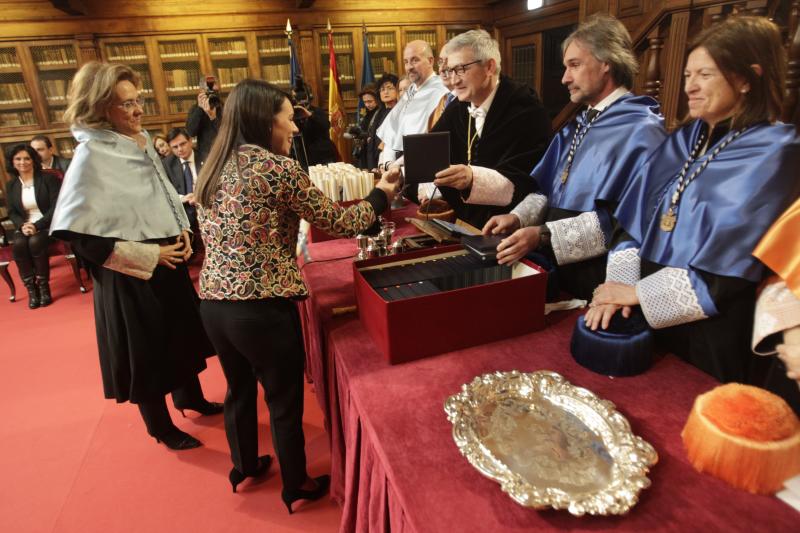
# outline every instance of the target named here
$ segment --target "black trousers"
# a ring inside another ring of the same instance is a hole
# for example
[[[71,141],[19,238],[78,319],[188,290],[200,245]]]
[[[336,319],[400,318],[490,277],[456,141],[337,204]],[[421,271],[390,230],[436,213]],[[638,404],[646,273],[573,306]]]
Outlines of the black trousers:
[[[307,478],[304,434],[302,428],[303,406],[303,372],[305,356],[299,317],[295,302],[282,298],[239,301],[202,301],[201,315],[208,335],[218,354],[228,385],[224,406],[225,427],[234,466],[242,473],[248,474],[256,470],[258,453],[257,416],[257,381],[263,385],[269,412],[273,444],[278,458],[284,488],[290,490],[299,488]]]
[[[25,281],[37,277],[48,281],[50,272],[48,249],[51,242],[47,230],[42,230],[30,236],[26,236],[20,231],[15,231],[12,246],[12,254],[20,273],[21,278]]]
[[[161,437],[175,427],[169,414],[165,397],[137,404],[149,434],[155,437]],[[181,388],[171,391],[174,406],[178,409],[189,408],[196,406],[203,405],[205,401],[198,377],[195,375]]]

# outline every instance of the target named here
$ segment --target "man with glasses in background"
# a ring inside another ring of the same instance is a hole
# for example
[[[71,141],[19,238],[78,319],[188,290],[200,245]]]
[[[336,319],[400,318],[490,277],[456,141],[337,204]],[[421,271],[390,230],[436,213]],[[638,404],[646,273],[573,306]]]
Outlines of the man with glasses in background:
[[[457,101],[448,105],[431,131],[436,132],[450,131],[450,167],[436,174],[435,185],[460,219],[480,228],[494,215],[508,212],[529,193],[535,191],[535,184],[528,175],[546,149],[550,136],[550,123],[545,110],[533,89],[518,84],[501,74],[501,58],[498,44],[485,30],[471,30],[455,37],[447,43],[443,52],[448,61],[440,72],[451,82]]]
[[[404,50],[404,69],[411,84],[377,131],[377,136],[384,142],[384,148],[379,159],[379,166],[385,169],[403,154],[403,135],[424,133],[428,131],[429,119],[440,100],[448,91],[439,76],[434,73],[433,65],[434,60],[431,48],[425,41],[417,40],[407,44]]]

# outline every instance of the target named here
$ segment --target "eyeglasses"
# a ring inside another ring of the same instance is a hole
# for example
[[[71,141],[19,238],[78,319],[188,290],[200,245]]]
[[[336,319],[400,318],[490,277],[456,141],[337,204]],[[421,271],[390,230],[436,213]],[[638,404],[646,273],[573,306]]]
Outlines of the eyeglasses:
[[[395,91],[398,89],[394,86],[389,84],[386,84],[380,88],[380,92],[386,92]]]
[[[117,104],[117,106],[127,112],[131,111],[136,107],[143,109],[145,101],[145,99],[139,96],[138,98],[125,101],[121,104]]]
[[[463,76],[470,66],[483,61],[481,60],[477,60],[464,64],[456,65],[451,68],[445,68],[441,69],[440,73],[442,77],[448,78],[454,74],[459,77]]]

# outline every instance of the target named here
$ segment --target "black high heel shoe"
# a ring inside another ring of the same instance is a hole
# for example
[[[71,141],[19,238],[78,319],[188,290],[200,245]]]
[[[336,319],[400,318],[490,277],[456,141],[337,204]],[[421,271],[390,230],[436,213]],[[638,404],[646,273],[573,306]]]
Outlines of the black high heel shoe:
[[[223,413],[224,409],[223,403],[215,402],[206,402],[205,404],[197,406],[192,406],[180,408],[177,408],[181,413],[184,418],[186,417],[184,411],[188,409],[188,410],[192,410],[197,412],[204,416],[214,415]]]
[[[237,493],[237,486],[245,479],[249,477],[256,478],[266,473],[270,468],[272,461],[272,457],[269,455],[259,456],[255,471],[251,474],[244,474],[234,467],[231,470],[229,474],[229,480],[231,484],[233,493]]]
[[[158,444],[163,442],[168,448],[174,450],[184,450],[196,448],[202,446],[202,444],[199,440],[188,434],[176,428],[161,436],[154,436]]]
[[[313,479],[317,484],[317,488],[312,490],[295,489],[291,490],[284,489],[281,494],[282,499],[288,510],[289,514],[293,514],[292,504],[296,501],[302,499],[304,500],[315,501],[319,499],[328,492],[330,484],[330,475],[324,475]]]

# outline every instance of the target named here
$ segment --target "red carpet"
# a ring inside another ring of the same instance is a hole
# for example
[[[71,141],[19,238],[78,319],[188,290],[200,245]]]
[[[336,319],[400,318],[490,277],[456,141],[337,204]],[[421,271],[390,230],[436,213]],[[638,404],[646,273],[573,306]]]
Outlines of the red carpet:
[[[184,419],[172,409],[173,418],[178,426],[203,441],[203,448],[180,452],[171,451],[148,436],[135,406],[103,399],[93,321],[92,294],[81,295],[64,258],[51,258],[54,303],[48,308],[28,310],[27,296],[13,265],[12,274],[18,287],[18,302],[9,304],[7,286],[0,282],[0,366],[0,407],[6,421],[0,430],[0,472],[4,473],[0,495],[0,531],[12,533],[43,532],[241,532],[337,531],[342,511],[328,500],[295,504],[296,513],[290,517],[280,499],[281,483],[276,465],[264,480],[246,480],[233,495],[226,477],[231,465],[221,416],[197,418],[195,413]],[[321,414],[311,391],[307,390],[304,424],[310,475],[319,475],[330,471],[330,457]],[[226,382],[215,357],[200,377],[207,398],[222,402]],[[259,399],[261,452],[272,452],[265,404]]]

